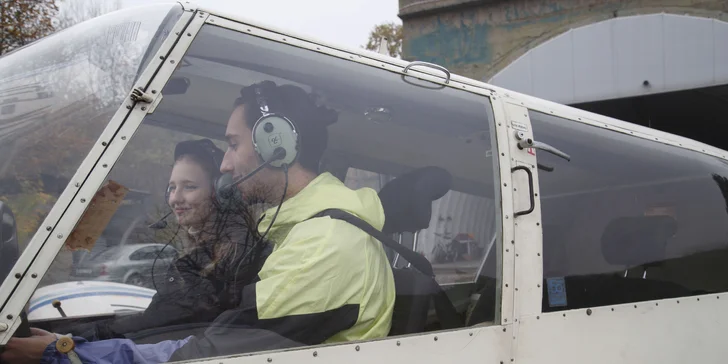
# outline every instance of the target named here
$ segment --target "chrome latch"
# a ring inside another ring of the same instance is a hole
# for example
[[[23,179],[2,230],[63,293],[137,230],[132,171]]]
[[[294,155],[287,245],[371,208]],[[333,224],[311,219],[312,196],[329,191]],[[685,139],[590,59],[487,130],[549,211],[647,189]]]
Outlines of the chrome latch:
[[[547,144],[541,142],[535,141],[533,139],[525,137],[525,133],[521,131],[516,131],[516,139],[520,141],[517,144],[519,149],[533,148],[545,151],[551,153],[568,161],[570,161],[570,156],[567,154]]]

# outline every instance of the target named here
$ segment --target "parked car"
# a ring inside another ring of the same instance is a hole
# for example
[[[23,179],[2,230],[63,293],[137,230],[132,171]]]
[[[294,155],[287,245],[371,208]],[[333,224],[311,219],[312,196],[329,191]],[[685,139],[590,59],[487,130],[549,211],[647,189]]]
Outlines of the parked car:
[[[152,266],[154,266],[154,274],[163,274],[169,266],[178,256],[178,252],[174,247],[161,244],[134,244],[128,245],[112,246],[84,259],[77,264],[70,277],[73,280],[91,280],[123,283],[152,289]]]

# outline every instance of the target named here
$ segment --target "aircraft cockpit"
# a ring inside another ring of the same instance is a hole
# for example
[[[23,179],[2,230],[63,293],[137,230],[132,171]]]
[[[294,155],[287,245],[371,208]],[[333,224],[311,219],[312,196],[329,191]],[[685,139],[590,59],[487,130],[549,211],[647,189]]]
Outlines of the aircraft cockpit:
[[[725,152],[695,141],[523,95],[455,75],[442,66],[420,61],[407,62],[377,53],[327,44],[186,3],[169,3],[125,9],[74,26],[0,58],[0,324],[0,343],[31,335],[30,327],[52,332],[57,351],[65,355],[76,349],[87,358],[96,342],[103,341],[155,362],[219,359],[219,363],[296,361],[421,362],[586,362],[654,357],[653,338],[670,334],[669,357],[697,350],[694,338],[717,340],[726,320],[719,305],[726,300],[725,262],[728,210],[728,172]]]
[[[237,300],[223,295],[213,281],[200,283],[194,294],[182,293],[189,306],[154,301],[166,290],[174,290],[178,281],[197,282],[216,264],[202,264],[191,271],[170,273],[197,250],[195,237],[188,218],[204,208],[190,202],[182,209],[171,203],[178,194],[209,190],[194,176],[195,168],[179,169],[177,150],[185,143],[205,140],[218,170],[222,156],[232,148],[226,140],[226,129],[242,89],[264,81],[294,86],[306,93],[312,106],[329,108],[337,116],[326,128],[328,135],[317,173],[332,175],[350,190],[370,189],[382,202],[385,219],[383,230],[387,238],[426,259],[432,268],[440,297],[438,302],[431,301],[433,287],[397,278],[398,297],[395,312],[390,335],[414,334],[466,325],[476,304],[483,307],[475,317],[479,325],[493,325],[497,314],[499,207],[499,171],[493,156],[495,147],[494,116],[488,98],[342,58],[210,23],[204,24],[182,52],[157,58],[187,13],[178,5],[156,5],[117,12],[49,37],[46,47],[28,47],[5,57],[0,92],[20,94],[15,112],[2,116],[5,156],[3,202],[16,213],[19,250],[26,248],[36,231],[43,231],[52,206],[67,203],[61,193],[82,185],[99,184],[93,194],[83,198],[83,211],[26,305],[30,326],[87,337],[99,334],[100,327],[139,343],[151,343],[197,335]],[[168,81],[146,85],[145,94],[157,97],[144,107],[143,121],[122,120],[133,106],[127,90],[140,87],[148,69],[160,61],[172,65]],[[420,267],[392,248],[383,246],[391,270],[406,271]],[[125,144],[117,158],[91,162],[86,154],[113,148],[106,136]],[[105,171],[103,177],[88,177],[79,173],[88,165]],[[230,245],[232,256],[255,247],[242,242]],[[30,51],[45,64],[22,62]],[[444,325],[440,307],[444,304],[452,315]],[[305,133],[300,133],[302,149],[311,148]],[[190,306],[214,307],[197,312]],[[27,82],[30,77],[36,82],[31,91]],[[142,316],[153,309],[155,318]],[[240,265],[224,269],[239,272]]]

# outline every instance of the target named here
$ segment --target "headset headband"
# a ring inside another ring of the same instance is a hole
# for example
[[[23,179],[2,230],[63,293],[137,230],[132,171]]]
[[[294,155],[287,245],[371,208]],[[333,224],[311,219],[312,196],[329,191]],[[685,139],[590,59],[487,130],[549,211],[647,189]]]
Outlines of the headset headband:
[[[266,100],[263,94],[262,90],[260,86],[256,86],[255,88],[256,100],[263,116],[270,114],[268,105]]]

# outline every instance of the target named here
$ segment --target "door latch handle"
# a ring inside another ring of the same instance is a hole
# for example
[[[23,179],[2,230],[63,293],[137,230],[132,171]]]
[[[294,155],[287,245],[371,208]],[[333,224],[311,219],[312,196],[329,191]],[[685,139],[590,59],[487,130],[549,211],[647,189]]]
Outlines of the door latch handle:
[[[528,177],[529,191],[529,195],[530,205],[529,209],[513,213],[515,218],[516,217],[529,214],[534,211],[535,207],[534,189],[533,180],[533,176],[531,171],[528,167],[522,166],[516,166],[511,169],[512,173],[516,171],[521,170],[525,171]]]
[[[551,153],[568,161],[571,159],[569,155],[561,151],[556,148],[544,143],[536,141],[530,138],[525,138],[525,134],[520,131],[516,133],[516,138],[519,140],[518,145],[518,149],[533,148],[541,150]]]

